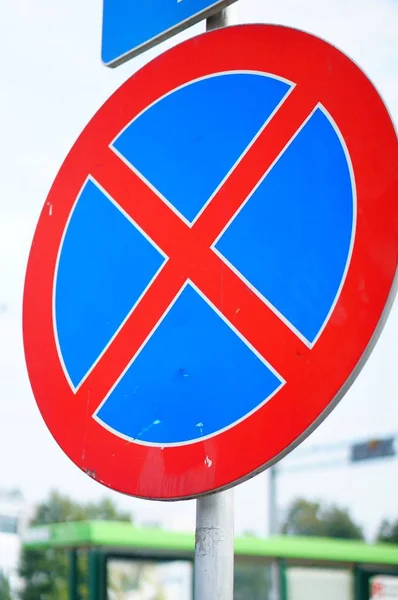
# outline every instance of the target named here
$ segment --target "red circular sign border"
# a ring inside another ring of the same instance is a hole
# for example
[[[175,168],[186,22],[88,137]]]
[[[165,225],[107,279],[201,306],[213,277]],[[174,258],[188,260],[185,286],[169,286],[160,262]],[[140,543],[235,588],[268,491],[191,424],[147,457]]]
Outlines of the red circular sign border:
[[[54,182],[39,220],[29,259],[25,285],[23,323],[26,360],[33,391],[44,420],[57,442],[77,466],[101,483],[118,491],[139,497],[165,500],[189,498],[228,487],[266,468],[300,442],[335,405],[359,371],[386,315],[385,307],[391,304],[391,290],[396,271],[398,231],[396,200],[398,196],[398,155],[396,134],[383,102],[367,78],[350,59],[322,40],[297,30],[271,25],[245,25],[218,30],[190,39],[153,60],[121,86],[91,120],[69,153]],[[290,379],[276,397],[234,427],[207,440],[180,447],[162,448],[127,442],[104,429],[79,406],[65,378],[58,356],[52,322],[53,278],[62,235],[75,199],[89,173],[101,160],[100,148],[109,144],[129,121],[161,96],[190,81],[212,74],[227,71],[254,71],[270,73],[298,83],[323,104],[339,127],[351,157],[357,192],[357,227],[351,264],[337,303],[324,331],[305,361],[296,357],[300,396],[294,393],[294,380]]]

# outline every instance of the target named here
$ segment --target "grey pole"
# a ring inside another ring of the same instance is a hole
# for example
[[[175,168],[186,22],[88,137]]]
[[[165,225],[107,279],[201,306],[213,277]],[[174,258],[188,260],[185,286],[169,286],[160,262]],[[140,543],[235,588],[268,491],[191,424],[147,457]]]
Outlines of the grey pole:
[[[234,556],[234,504],[233,489],[197,499],[196,518],[194,583],[194,600],[233,600]]]
[[[269,468],[269,498],[268,502],[269,506],[268,514],[269,530],[269,535],[274,535],[278,533],[278,526],[277,503],[277,467],[274,465]]]
[[[229,490],[199,498],[196,507],[195,563],[194,568],[194,600],[233,600],[234,560],[234,501],[233,490]],[[206,22],[207,31],[227,26],[228,18],[227,8],[208,18]]]
[[[220,11],[207,18],[206,23],[206,30],[209,31],[215,29],[224,27],[228,25],[228,9],[224,9]]]
[[[277,507],[277,467],[274,465],[269,468],[269,488],[268,501],[269,507],[268,511],[269,531],[269,535],[275,535],[279,533],[279,529]],[[275,561],[271,564],[270,593],[270,600],[280,600],[280,587],[279,564]]]

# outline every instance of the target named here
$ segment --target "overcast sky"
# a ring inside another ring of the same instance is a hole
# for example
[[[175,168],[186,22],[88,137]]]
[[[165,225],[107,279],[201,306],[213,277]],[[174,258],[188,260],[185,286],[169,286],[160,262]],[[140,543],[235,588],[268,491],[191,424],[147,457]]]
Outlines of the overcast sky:
[[[133,499],[109,492],[80,472],[59,449],[48,432],[37,410],[30,388],[24,363],[21,324],[22,292],[27,258],[36,222],[50,186],[69,149],[87,122],[101,105],[134,71],[167,47],[203,30],[202,24],[114,70],[106,69],[100,62],[101,0],[14,0],[3,3],[0,21],[1,91],[0,96],[1,167],[0,184],[0,487],[20,486],[30,503],[42,499],[51,488],[57,488],[81,499],[94,499],[105,493],[112,496],[123,507],[131,510],[139,521],[164,521],[168,526],[189,527],[194,524],[194,502],[163,504]],[[398,0],[240,0],[233,8],[233,22],[270,22],[293,26],[314,33],[332,43],[349,55],[363,68],[379,90],[394,120],[398,122]],[[353,387],[331,415],[305,443],[305,447],[398,432],[398,379],[397,364],[398,308],[396,302],[378,345]],[[348,507],[371,536],[383,516],[398,518],[398,459],[375,464],[282,475],[279,480],[279,503],[281,510],[297,495],[337,502]],[[267,529],[267,477],[263,474],[236,489],[236,531],[249,529],[264,533]]]

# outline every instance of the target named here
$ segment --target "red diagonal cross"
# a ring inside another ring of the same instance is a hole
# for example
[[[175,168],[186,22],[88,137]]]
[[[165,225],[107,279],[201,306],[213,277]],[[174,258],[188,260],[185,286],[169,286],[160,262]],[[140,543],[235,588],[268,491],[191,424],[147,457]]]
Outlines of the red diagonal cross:
[[[280,108],[237,165],[192,227],[187,225],[108,147],[90,174],[115,201],[168,256],[168,260],[123,326],[77,391],[88,404],[88,413],[93,414],[132,359],[144,344],[187,279],[191,280],[220,312],[287,381],[293,356],[304,354],[310,350],[247,285],[223,261],[211,248],[215,240],[314,109],[317,101],[297,86],[288,96]]]

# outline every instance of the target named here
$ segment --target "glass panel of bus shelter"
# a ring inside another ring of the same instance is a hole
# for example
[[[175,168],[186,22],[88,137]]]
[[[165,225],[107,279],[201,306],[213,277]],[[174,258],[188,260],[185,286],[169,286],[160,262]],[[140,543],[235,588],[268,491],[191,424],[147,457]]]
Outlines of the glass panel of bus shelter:
[[[128,559],[108,559],[107,564],[107,586],[108,600],[192,600],[192,563],[188,561],[151,561]]]
[[[398,576],[390,576],[378,575],[371,578],[370,583],[370,600],[398,600]]]
[[[353,573],[347,569],[318,568],[302,567],[288,567],[286,572],[287,582],[287,600],[354,600],[354,580]]]
[[[234,600],[270,600],[271,588],[271,564],[258,563],[235,560],[234,577]]]

